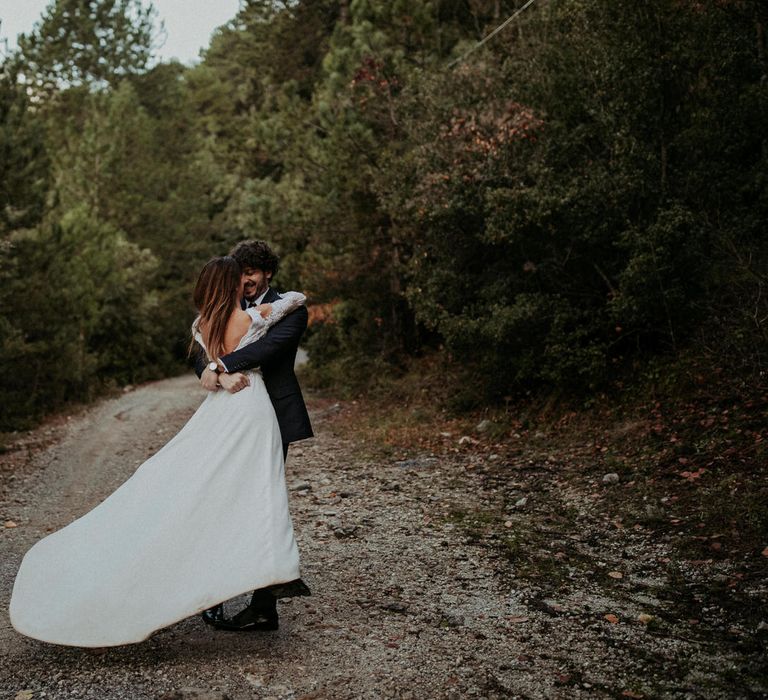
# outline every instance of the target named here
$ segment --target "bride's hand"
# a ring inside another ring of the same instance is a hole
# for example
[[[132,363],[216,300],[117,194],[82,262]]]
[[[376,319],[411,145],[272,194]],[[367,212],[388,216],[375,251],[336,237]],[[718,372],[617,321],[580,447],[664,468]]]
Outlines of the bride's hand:
[[[266,318],[270,315],[272,311],[272,307],[271,303],[263,303],[258,306],[258,310],[262,318]]]
[[[247,375],[238,372],[233,374],[223,373],[219,374],[218,380],[220,385],[227,391],[232,394],[236,393],[241,390],[250,385],[250,380]]]

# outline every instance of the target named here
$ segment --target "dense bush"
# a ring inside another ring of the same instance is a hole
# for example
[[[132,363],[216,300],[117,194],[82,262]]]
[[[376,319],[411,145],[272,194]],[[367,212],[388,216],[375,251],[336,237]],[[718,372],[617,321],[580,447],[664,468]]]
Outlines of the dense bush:
[[[759,115],[768,115],[763,39],[754,40],[754,29],[764,11],[755,4],[689,4],[661,1],[646,3],[551,3],[548,13],[525,25],[529,38],[448,74],[427,76],[413,91],[406,120],[416,152],[393,161],[388,196],[407,217],[411,250],[407,296],[420,321],[436,329],[458,358],[481,369],[494,393],[507,393],[520,386],[545,383],[589,392],[615,375],[616,364],[638,356],[679,350],[713,314],[714,306],[739,275],[723,275],[725,249],[753,251],[754,298],[763,320],[768,308],[755,292],[766,278],[764,227],[768,214],[765,208],[766,123]],[[766,337],[762,320],[744,333]],[[708,37],[706,52],[699,37]]]

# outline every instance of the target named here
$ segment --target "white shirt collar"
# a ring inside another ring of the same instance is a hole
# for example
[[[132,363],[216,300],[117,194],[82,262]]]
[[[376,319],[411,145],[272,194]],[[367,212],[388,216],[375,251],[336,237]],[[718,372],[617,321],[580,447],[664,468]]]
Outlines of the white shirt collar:
[[[253,304],[258,305],[262,303],[264,298],[269,290],[271,288],[268,286],[263,293],[252,302],[247,302],[250,304],[248,305]]]

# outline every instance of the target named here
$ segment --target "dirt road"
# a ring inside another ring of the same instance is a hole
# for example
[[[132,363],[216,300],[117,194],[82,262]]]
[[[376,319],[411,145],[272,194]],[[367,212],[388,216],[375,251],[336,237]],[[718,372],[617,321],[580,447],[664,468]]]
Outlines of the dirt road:
[[[277,632],[240,634],[213,631],[195,617],[164,629],[142,644],[96,651],[47,645],[18,635],[9,624],[7,607],[15,574],[24,552],[39,538],[86,512],[124,481],[138,465],[170,438],[194,411],[202,398],[194,377],[182,377],[141,387],[26,435],[0,461],[0,698],[149,698],[213,700],[249,698],[463,698],[758,697],[757,686],[728,695],[712,680],[739,659],[678,635],[653,636],[644,624],[620,625],[603,619],[606,611],[634,614],[660,604],[649,594],[622,601],[609,599],[585,577],[568,600],[549,601],[533,594],[530,583],[515,585],[508,560],[499,549],[479,542],[455,514],[478,512],[499,494],[480,465],[424,457],[388,463],[373,462],[332,432],[336,407],[331,402],[310,402],[317,438],[293,446],[286,466],[292,513],[302,559],[302,574],[314,595],[280,603],[281,625]],[[691,662],[689,671],[666,680],[665,658],[672,664],[684,657]]]

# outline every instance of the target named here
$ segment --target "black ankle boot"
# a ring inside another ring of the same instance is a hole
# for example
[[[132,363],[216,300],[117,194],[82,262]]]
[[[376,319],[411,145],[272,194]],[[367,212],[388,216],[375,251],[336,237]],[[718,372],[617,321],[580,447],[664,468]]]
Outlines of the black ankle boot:
[[[216,625],[221,623],[225,620],[223,604],[221,603],[203,611],[201,614],[203,621],[211,625]]]
[[[249,605],[230,619],[216,624],[217,629],[236,631],[273,631],[279,629],[279,622],[275,598],[270,591],[263,589],[254,591]]]
[[[276,597],[267,589],[258,589],[253,592],[249,606],[254,611],[266,617],[277,617]]]

